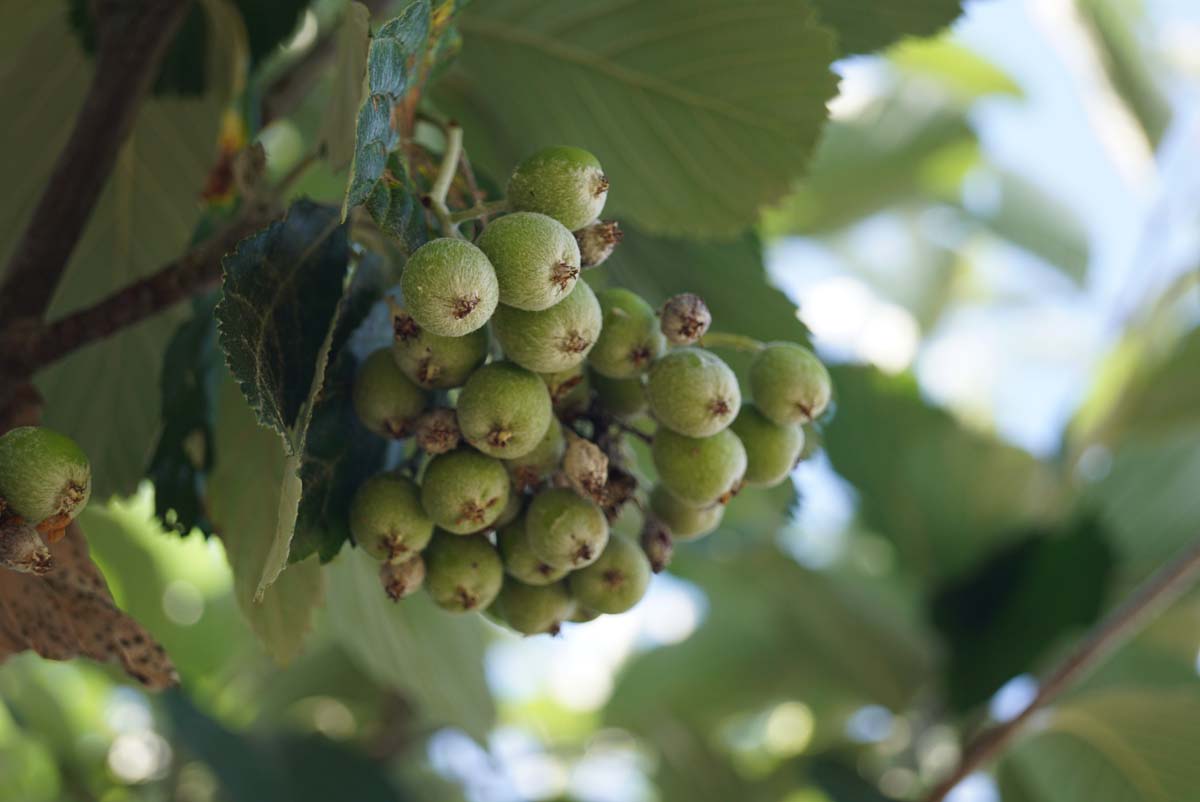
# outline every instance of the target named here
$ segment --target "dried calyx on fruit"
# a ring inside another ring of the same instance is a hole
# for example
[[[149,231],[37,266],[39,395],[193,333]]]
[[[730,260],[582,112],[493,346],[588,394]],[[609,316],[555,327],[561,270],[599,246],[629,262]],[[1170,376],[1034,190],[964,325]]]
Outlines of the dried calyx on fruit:
[[[708,307],[700,297],[692,293],[683,293],[669,298],[662,306],[659,313],[661,331],[670,343],[676,345],[688,345],[698,342],[708,330],[712,320]]]
[[[574,232],[581,258],[581,266],[585,269],[600,266],[611,256],[616,247],[623,240],[623,233],[616,221],[605,221],[597,220]]]

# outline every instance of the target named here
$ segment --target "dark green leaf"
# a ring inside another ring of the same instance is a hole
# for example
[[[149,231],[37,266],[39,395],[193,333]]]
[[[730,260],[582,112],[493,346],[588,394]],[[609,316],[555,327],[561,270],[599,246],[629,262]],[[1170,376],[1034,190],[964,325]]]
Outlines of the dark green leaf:
[[[1100,526],[1092,520],[1081,521],[1066,533],[1039,532],[1006,547],[970,573],[943,586],[932,600],[931,618],[949,645],[949,703],[962,712],[987,699],[1011,677],[1039,668],[1037,661],[1048,649],[1094,622],[1101,610],[1111,583],[1115,557]]]
[[[493,0],[473,5],[458,21],[466,42],[456,66],[439,88],[438,102],[465,125],[467,150],[493,177],[504,177],[519,159],[541,146],[571,143],[594,152],[612,181],[607,213],[651,232],[712,238],[733,236],[756,222],[759,208],[780,198],[805,166],[826,116],[825,104],[837,90],[829,66],[836,56],[831,34],[820,26],[807,3],[794,0],[679,0],[599,6],[571,3],[529,3],[518,0]]]
[[[841,53],[868,53],[885,47],[908,36],[928,36],[937,32],[955,20],[961,12],[961,0],[910,0],[906,3],[875,0],[814,0],[820,14],[821,21],[836,31]]]
[[[394,238],[406,256],[428,239],[428,231],[422,205],[418,198],[418,193],[402,160],[397,153],[390,153],[387,160],[387,167],[381,180],[375,183],[363,203],[369,214],[382,231]]]
[[[364,203],[384,178],[389,154],[396,144],[398,135],[391,125],[392,108],[406,92],[417,71],[419,57],[428,39],[430,28],[430,0],[410,0],[398,16],[381,27],[369,45],[367,65],[367,93],[358,112],[354,155],[342,213],[344,217],[352,207]]]
[[[290,208],[285,218],[241,242],[236,250],[224,258],[223,295],[216,308],[220,340],[231,370],[261,422],[277,430],[294,456],[302,446],[302,438],[295,437],[303,406],[320,383],[319,371],[328,349],[327,337],[338,310],[350,256],[347,228],[339,223],[338,210],[301,200]]]

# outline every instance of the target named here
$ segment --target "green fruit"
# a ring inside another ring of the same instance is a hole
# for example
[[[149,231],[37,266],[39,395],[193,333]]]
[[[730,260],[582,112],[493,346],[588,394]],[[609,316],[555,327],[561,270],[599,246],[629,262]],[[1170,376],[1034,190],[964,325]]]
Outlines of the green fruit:
[[[735,374],[720,358],[710,352],[695,347],[684,347],[671,352],[654,363],[649,372],[647,384],[647,396],[651,412],[660,424],[680,434],[690,437],[708,437],[726,428],[736,416],[741,404],[741,394]]]
[[[417,418],[414,427],[416,441],[419,447],[430,455],[446,453],[458,447],[461,437],[455,409],[438,408],[426,412]]]
[[[486,328],[480,328],[462,336],[451,337],[439,336],[421,327],[406,310],[393,309],[393,329],[394,335],[392,354],[401,371],[413,381],[426,389],[448,389],[461,386],[476,368],[483,364],[487,356],[489,343]]]
[[[411,433],[416,419],[424,409],[428,401],[427,394],[400,371],[387,348],[382,348],[369,355],[360,367],[353,386],[352,400],[356,413],[366,428],[377,434],[397,439],[405,437]]]
[[[424,555],[426,571],[425,587],[437,605],[451,612],[463,612],[486,609],[498,595],[504,580],[503,566],[499,555],[487,538],[481,535],[458,537],[437,532]]]
[[[752,403],[743,406],[730,428],[742,442],[747,454],[747,467],[744,479],[747,484],[767,487],[778,485],[786,479],[799,460],[805,441],[803,430],[799,424],[779,425],[765,416]]]
[[[496,529],[506,526],[515,520],[523,511],[525,498],[523,493],[518,492],[510,486],[508,497],[505,505],[500,515],[492,524]]]
[[[706,438],[692,438],[661,428],[655,433],[651,454],[661,482],[680,501],[700,508],[716,502],[727,503],[738,490],[747,466],[747,455],[744,447],[736,435],[727,430]]]
[[[589,366],[598,374],[614,379],[631,378],[642,375],[654,360],[658,359],[666,349],[666,343],[653,308],[639,296],[629,290],[614,287],[601,290],[597,295],[603,316],[601,333],[588,357]]]
[[[510,362],[497,362],[486,365],[475,372],[467,382],[457,399],[457,419],[463,437],[476,448],[489,455],[504,459],[523,457],[539,445],[553,419],[552,406],[548,389],[538,375]]]
[[[612,379],[594,373],[591,377],[591,382],[596,392],[597,402],[602,409],[620,420],[626,421],[634,419],[647,411],[648,405],[644,380],[640,377],[625,379]]]
[[[623,535],[614,534],[609,540],[606,548],[596,561],[572,574],[568,580],[571,594],[583,607],[603,613],[616,614],[628,611],[643,597],[649,584],[652,572],[649,561],[639,545]]]
[[[401,279],[401,291],[408,310],[419,326],[437,335],[448,337],[460,337],[481,328],[491,317],[498,303],[499,291],[494,268],[480,249],[465,240],[444,238],[431,241],[416,250],[407,261]]]
[[[575,231],[574,235],[580,251],[582,268],[589,268],[598,266],[607,260],[623,238],[623,233],[616,221],[606,221],[596,220],[583,228]]]
[[[529,544],[524,518],[519,518],[497,531],[497,544],[502,557],[507,574],[529,585],[545,585],[562,579],[570,570],[566,567],[554,567],[544,561],[533,552]]]
[[[565,419],[574,417],[587,411],[590,404],[590,387],[585,366],[581,363],[562,371],[541,374],[551,394],[552,401],[556,414]]]
[[[711,324],[711,314],[704,301],[697,295],[690,293],[683,293],[669,298],[663,305],[660,311],[660,327],[667,340],[674,345],[690,345],[701,339]]]
[[[608,522],[600,508],[569,489],[557,488],[543,491],[533,498],[526,512],[526,531],[530,547],[541,560],[555,567],[575,569],[588,565],[599,557],[609,536]]]
[[[710,533],[718,527],[724,514],[725,506],[717,502],[704,507],[697,507],[679,499],[661,484],[655,486],[650,495],[649,503],[652,514],[668,528],[671,534],[676,540],[685,541],[697,539]]]
[[[768,343],[756,356],[750,367],[749,380],[752,396],[761,412],[776,423],[781,425],[806,423],[820,416],[827,407],[831,397],[832,385],[828,371],[812,351],[797,344],[784,342]]]
[[[573,290],[580,272],[580,253],[574,235],[558,221],[545,215],[532,212],[518,212],[502,217],[487,225],[477,244],[492,263],[498,280],[500,303],[525,310],[538,311],[555,305]]]
[[[602,614],[597,611],[588,609],[578,604],[577,599],[574,612],[567,620],[571,623],[581,624],[590,622],[598,618]]]
[[[379,576],[381,584],[390,599],[397,601],[413,594],[422,586],[426,575],[426,568],[425,563],[421,556],[417,554],[402,562],[386,562],[381,565]]]
[[[499,307],[493,319],[493,333],[508,358],[525,368],[541,373],[552,373],[564,371],[582,362],[588,355],[601,331],[602,317],[599,304],[593,291],[585,282],[578,282],[572,292],[560,302],[545,310],[533,312],[506,306]]]
[[[91,488],[90,464],[85,454],[71,438],[50,429],[38,427],[17,427],[0,436],[0,498],[8,508],[34,527],[49,521],[50,529],[61,529],[81,512],[90,498]]]
[[[524,635],[548,634],[557,635],[562,623],[574,613],[576,603],[562,583],[539,586],[533,586],[511,579],[505,582],[493,606],[510,628]]]
[[[468,534],[482,530],[492,524],[502,513],[507,502],[510,485],[507,473],[500,461],[468,449],[461,449],[432,458],[421,480],[421,502],[427,514],[437,526],[456,534]]]
[[[507,197],[510,207],[515,210],[538,212],[554,218],[571,231],[579,229],[598,217],[604,206],[609,184],[596,157],[582,148],[565,146],[543,148],[518,164],[508,182]]]
[[[674,541],[671,531],[658,519],[651,517],[645,521],[640,538],[640,545],[648,560],[653,573],[659,573],[666,569],[672,560],[674,551]]]
[[[434,525],[422,507],[419,487],[408,478],[382,472],[368,479],[357,490],[350,505],[349,518],[350,530],[357,544],[378,560],[403,561],[425,548],[431,538]]]
[[[517,488],[522,491],[535,488],[550,477],[558,468],[565,450],[565,442],[561,424],[556,420],[552,420],[544,436],[534,449],[521,457],[508,460],[506,464]]]

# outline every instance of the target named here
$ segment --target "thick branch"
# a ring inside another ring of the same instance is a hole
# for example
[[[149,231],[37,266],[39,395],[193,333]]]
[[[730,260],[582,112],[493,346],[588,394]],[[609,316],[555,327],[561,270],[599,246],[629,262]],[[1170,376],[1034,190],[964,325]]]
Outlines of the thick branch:
[[[957,769],[928,795],[927,802],[940,802],[963,779],[999,756],[1033,714],[1049,704],[1129,640],[1159,613],[1188,589],[1200,573],[1200,540],[1197,540],[1148,579],[1123,603],[1098,624],[1080,644],[1043,680],[1035,697],[1016,717],[981,732],[968,745]]]
[[[0,293],[0,320],[9,321],[23,317],[41,319],[48,307],[67,264],[116,161],[119,150],[128,137],[142,100],[152,84],[163,54],[181,24],[191,0],[159,0],[137,3],[103,0],[96,4],[98,44],[94,75],[71,132],[28,223],[11,257]]]

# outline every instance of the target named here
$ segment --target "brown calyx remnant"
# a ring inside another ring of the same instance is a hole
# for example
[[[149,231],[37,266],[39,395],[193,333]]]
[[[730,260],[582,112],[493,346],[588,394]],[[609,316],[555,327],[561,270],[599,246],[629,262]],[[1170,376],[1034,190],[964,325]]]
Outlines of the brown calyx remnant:
[[[594,196],[597,197],[607,192],[610,186],[610,182],[606,175],[602,174],[596,180],[593,192]]]
[[[394,336],[396,340],[407,342],[419,337],[420,333],[420,328],[416,322],[406,311],[393,307],[393,314],[392,323]]]
[[[724,493],[717,499],[717,503],[724,505],[727,505],[745,486],[744,480],[739,479]]]
[[[416,425],[416,435],[418,446],[428,454],[434,455],[448,452],[457,447],[460,441],[460,432],[454,410],[440,408],[426,412],[418,418]]]
[[[555,285],[560,291],[566,291],[571,282],[578,277],[580,271],[578,266],[572,265],[565,261],[560,261],[551,269],[551,283]]]
[[[460,585],[456,587],[455,596],[462,606],[464,610],[471,610],[478,606],[479,602],[478,595]]]
[[[451,301],[451,314],[457,320],[461,320],[471,314],[481,301],[480,296],[476,293],[462,296]]]
[[[432,385],[440,374],[442,369],[434,362],[432,356],[427,356],[418,362],[417,375],[417,379],[420,384],[425,385]]]
[[[728,416],[731,411],[731,406],[725,398],[721,397],[717,397],[709,404],[709,410],[713,416],[719,418]]]
[[[561,338],[559,348],[565,353],[573,354],[582,353],[588,349],[591,344],[591,340],[585,337],[577,331],[570,331]]]
[[[594,555],[594,551],[590,544],[584,543],[574,553],[572,556],[574,562],[579,563],[590,561]]]
[[[456,524],[471,523],[482,526],[486,518],[486,509],[491,506],[492,503],[480,504],[472,500],[463,503],[460,509],[460,513],[456,520]]]
[[[803,402],[794,402],[793,405],[801,414],[805,422],[813,420],[812,406]]]
[[[652,351],[649,346],[644,345],[633,348],[630,352],[629,357],[631,361],[636,367],[640,368],[649,362],[652,357]]]
[[[605,585],[613,589],[619,588],[626,580],[624,573],[617,569],[607,569],[602,575],[602,579]]]
[[[385,592],[391,600],[397,601],[414,593],[423,583],[425,575],[425,566],[421,557],[417,555],[402,563],[386,562],[381,566],[380,575],[380,580]]]
[[[488,444],[497,448],[505,448],[511,440],[514,434],[512,430],[505,426],[498,425],[491,429],[486,437]]]
[[[410,421],[406,420],[387,419],[383,423],[383,427],[390,438],[399,440],[409,435],[411,428]]]

